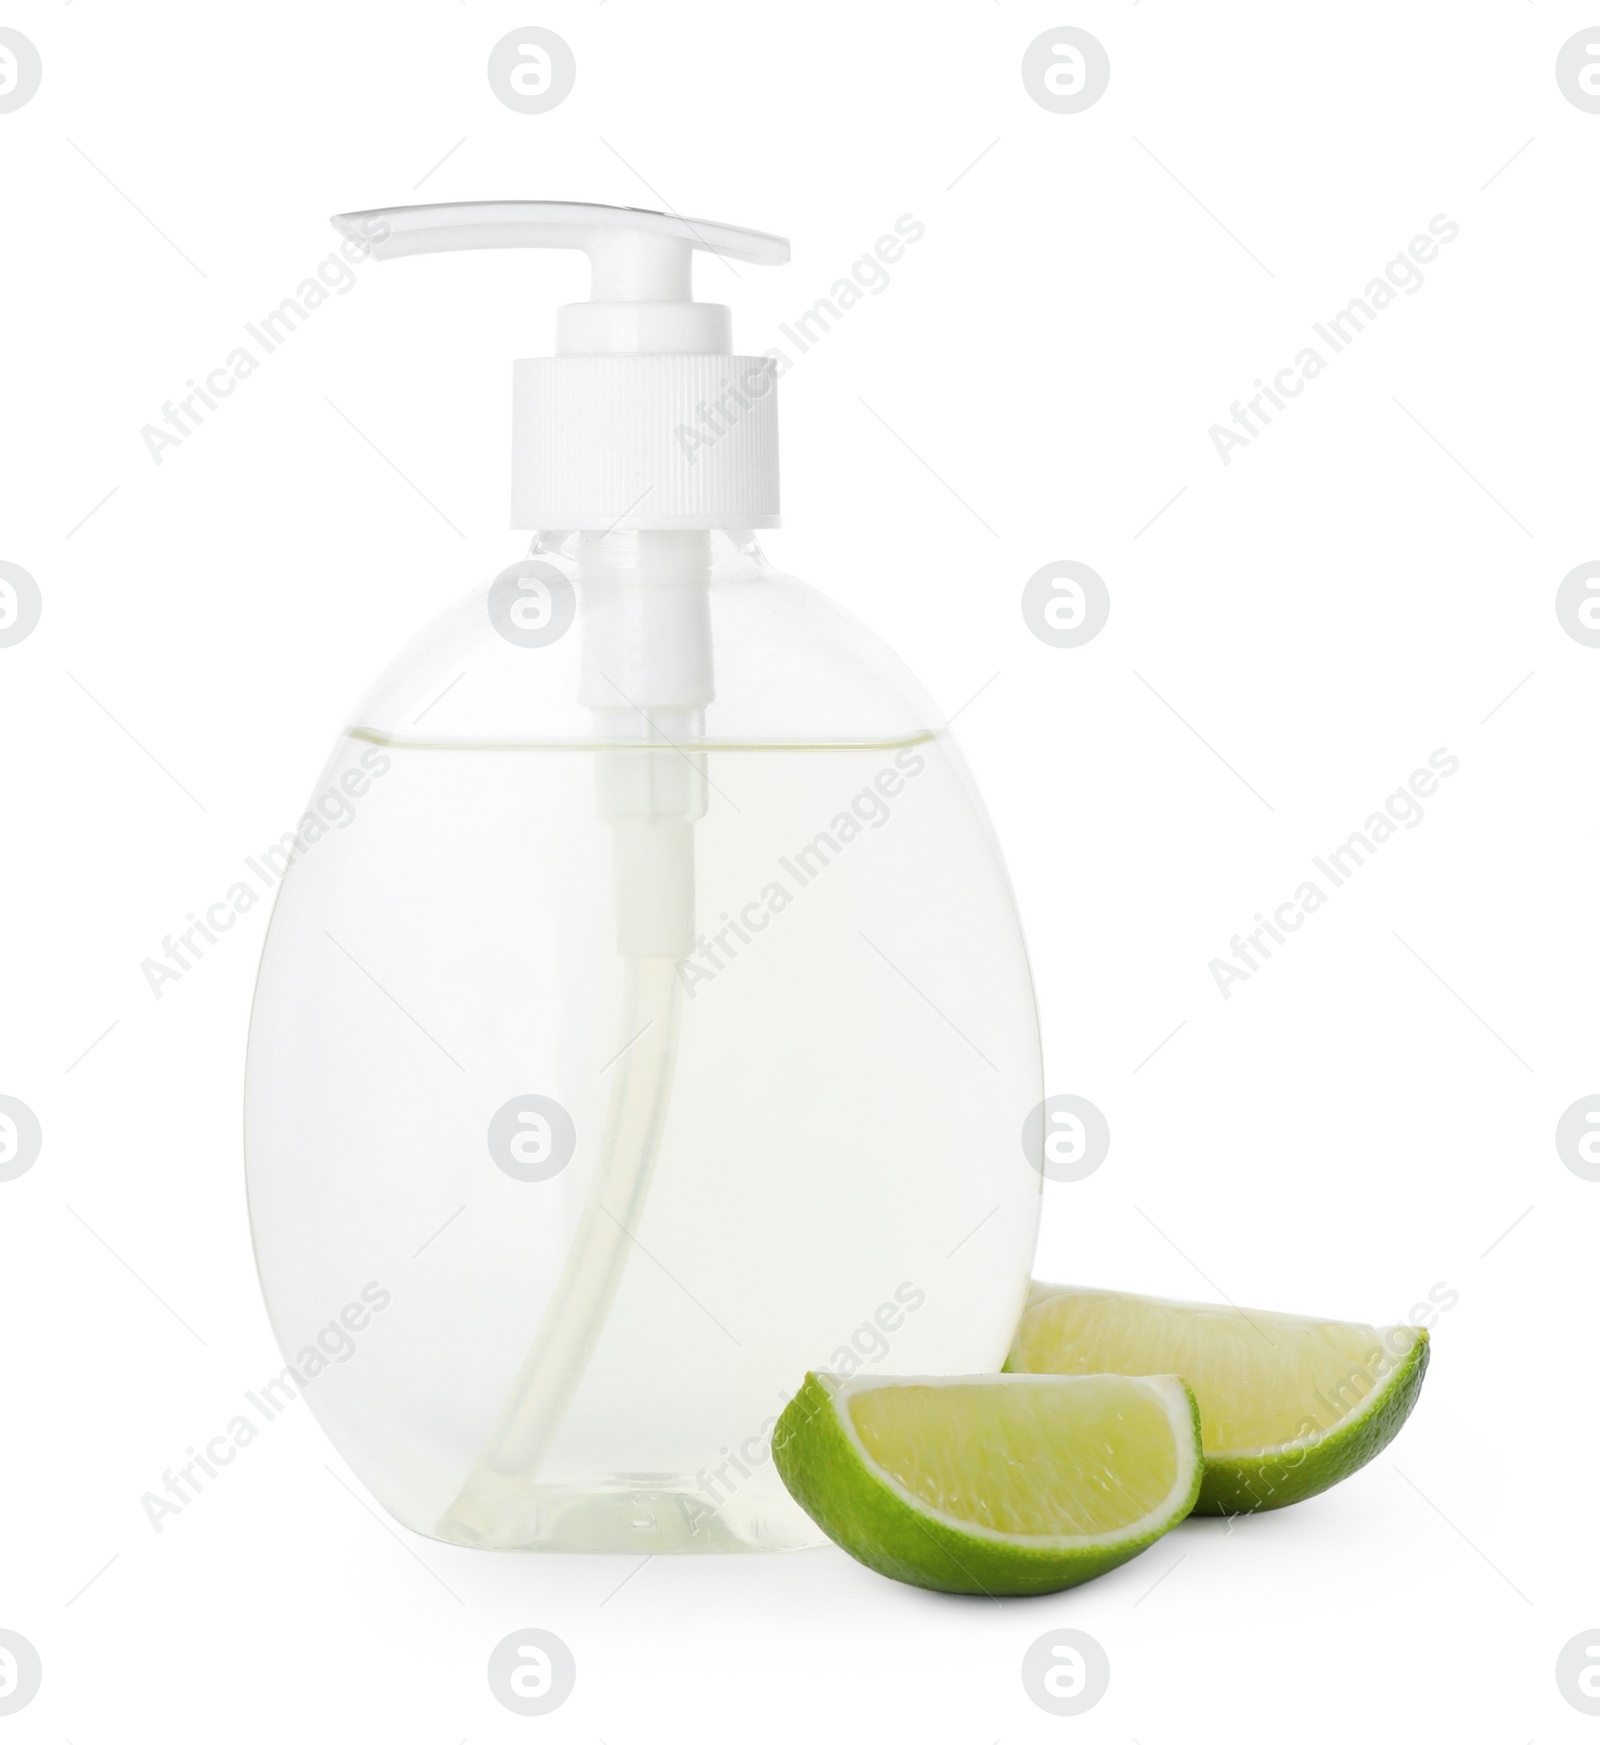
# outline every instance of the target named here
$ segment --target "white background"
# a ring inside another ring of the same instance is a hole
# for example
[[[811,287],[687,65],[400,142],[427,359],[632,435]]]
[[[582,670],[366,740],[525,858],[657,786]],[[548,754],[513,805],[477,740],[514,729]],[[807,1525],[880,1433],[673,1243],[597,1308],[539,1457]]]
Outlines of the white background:
[[[38,1112],[44,1154],[0,1195],[0,1322],[5,1332],[0,1621],[38,1646],[46,1682],[5,1739],[761,1739],[1098,1740],[1592,1737],[1553,1679],[1559,1647],[1599,1623],[1594,1502],[1597,1187],[1561,1166],[1552,1132],[1567,1105],[1598,1089],[1594,906],[1600,655],[1562,632],[1555,585],[1595,551],[1599,118],[1562,98],[1554,57],[1597,10],[1559,1],[1301,8],[1126,4],[393,4],[186,8],[15,0],[0,18],[40,48],[44,85],[0,124],[5,360],[0,553],[40,583],[41,627],[0,657],[5,924],[0,959],[0,1087]],[[479,1556],[388,1529],[298,1404],[158,1536],[138,1500],[278,1367],[251,1265],[238,1134],[244,1038],[264,905],[157,1003],[138,965],[292,823],[353,700],[421,622],[520,554],[506,523],[508,358],[549,350],[553,303],[582,295],[581,262],[506,254],[368,265],[158,468],[139,433],[329,254],[328,213],[395,202],[549,196],[672,208],[791,235],[790,269],[697,267],[700,295],[734,303],[739,348],[759,351],[908,212],[927,236],[782,382],[786,528],[766,541],[774,560],[844,601],[897,647],[951,713],[987,683],[957,726],[1009,859],[1040,993],[1049,1088],[1091,1097],[1111,1120],[1111,1157],[1089,1181],[1048,1187],[1038,1275],[1383,1322],[1447,1283],[1423,1400],[1393,1448],[1339,1490],[1276,1516],[1191,1524],[1090,1587],[1038,1601],[957,1601],[889,1584],[836,1553],[653,1561]],[[1460,771],[1260,972],[1223,999],[1206,967],[1442,746]],[[1206,432],[1443,212],[1461,234],[1258,440],[1221,462]],[[578,1657],[576,1694],[547,1720],[514,1718],[488,1692],[489,1648],[524,1625],[556,1630]],[[1026,1646],[1059,1624],[1091,1631],[1111,1656],[1110,1694],[1082,1719],[1050,1719],[1021,1688]],[[1092,564],[1111,590],[1109,627],[1080,650],[1044,647],[1018,610],[1025,578],[1059,557]],[[1063,21],[1093,31],[1111,56],[1109,92],[1082,115],[1049,114],[1022,87],[1025,45]],[[577,89],[548,115],[513,114],[484,77],[492,44],[535,21],[572,44]]]

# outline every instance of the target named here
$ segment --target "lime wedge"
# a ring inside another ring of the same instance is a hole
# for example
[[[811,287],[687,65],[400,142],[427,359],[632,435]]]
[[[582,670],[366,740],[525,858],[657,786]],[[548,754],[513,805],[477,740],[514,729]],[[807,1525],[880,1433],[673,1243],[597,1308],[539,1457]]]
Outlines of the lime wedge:
[[[1382,1327],[1038,1283],[1032,1287],[1006,1366],[1008,1373],[1180,1373],[1193,1389],[1200,1408],[1205,1466],[1197,1513],[1230,1514],[1284,1506],[1327,1489],[1367,1463],[1395,1437],[1416,1402],[1430,1355],[1427,1332],[1411,1326]]]
[[[997,1595],[1040,1594],[1075,1585],[1129,1560],[1189,1513],[1199,1489],[1202,1465],[1198,1418],[1188,1386],[1174,1376],[1007,1376],[840,1379],[813,1372],[784,1411],[774,1432],[773,1451],[778,1471],[797,1502],[837,1544],[867,1566],[904,1582],[949,1592]]]

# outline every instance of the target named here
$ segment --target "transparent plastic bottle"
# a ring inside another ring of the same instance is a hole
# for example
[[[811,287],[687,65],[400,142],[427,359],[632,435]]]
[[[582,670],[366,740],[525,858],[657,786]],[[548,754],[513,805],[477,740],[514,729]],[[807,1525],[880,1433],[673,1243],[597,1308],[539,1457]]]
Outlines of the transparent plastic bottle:
[[[336,1446],[386,1509],[415,1531],[472,1546],[614,1551],[769,1549],[819,1542],[774,1473],[767,1447],[773,1421],[808,1369],[955,1374],[999,1367],[1024,1301],[1042,1178],[1019,1136],[1043,1089],[1031,975],[1005,872],[980,802],[937,712],[882,643],[813,589],[771,570],[748,531],[628,527],[536,535],[528,557],[445,613],[380,680],[335,748],[278,891],[253,1012],[246,1099],[247,1181],[262,1286],[283,1355]]]

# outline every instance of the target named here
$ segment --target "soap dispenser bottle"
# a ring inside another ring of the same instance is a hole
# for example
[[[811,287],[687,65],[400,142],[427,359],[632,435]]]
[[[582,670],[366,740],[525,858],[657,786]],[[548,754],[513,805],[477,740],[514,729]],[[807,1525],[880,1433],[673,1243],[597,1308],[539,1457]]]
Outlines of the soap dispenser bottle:
[[[247,1188],[261,1285],[287,1367],[342,1456],[394,1517],[417,1532],[475,1547],[647,1552],[782,1548],[820,1542],[772,1469],[769,1431],[806,1371],[959,1374],[999,1368],[1024,1301],[1043,1179],[1021,1136],[1043,1093],[1034,993],[1008,880],[982,807],[938,711],[880,641],[817,591],[768,567],[752,530],[778,526],[775,359],[731,353],[729,311],[691,300],[692,252],[771,266],[789,259],[782,238],[659,213],[581,204],[506,202],[396,208],[334,220],[378,257],[485,248],[577,248],[591,261],[592,300],[558,311],[556,355],[513,364],[512,525],[533,532],[527,555],[447,609],[380,678],[341,736],[291,848],[264,948],[251,1026],[246,1095]]]

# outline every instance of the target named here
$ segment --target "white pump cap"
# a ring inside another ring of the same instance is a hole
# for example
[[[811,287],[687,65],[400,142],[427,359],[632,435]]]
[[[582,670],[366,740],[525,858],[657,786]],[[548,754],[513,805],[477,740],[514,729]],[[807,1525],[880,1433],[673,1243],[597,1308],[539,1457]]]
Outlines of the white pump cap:
[[[581,249],[591,259],[591,301],[558,309],[556,356],[513,362],[513,527],[590,531],[761,528],[779,524],[775,366],[769,358],[732,355],[728,309],[691,300],[691,257],[695,248],[755,264],[786,264],[790,255],[784,238],[652,211],[577,203],[515,201],[409,206],[338,215],[333,225],[378,259],[454,250],[525,247]]]

